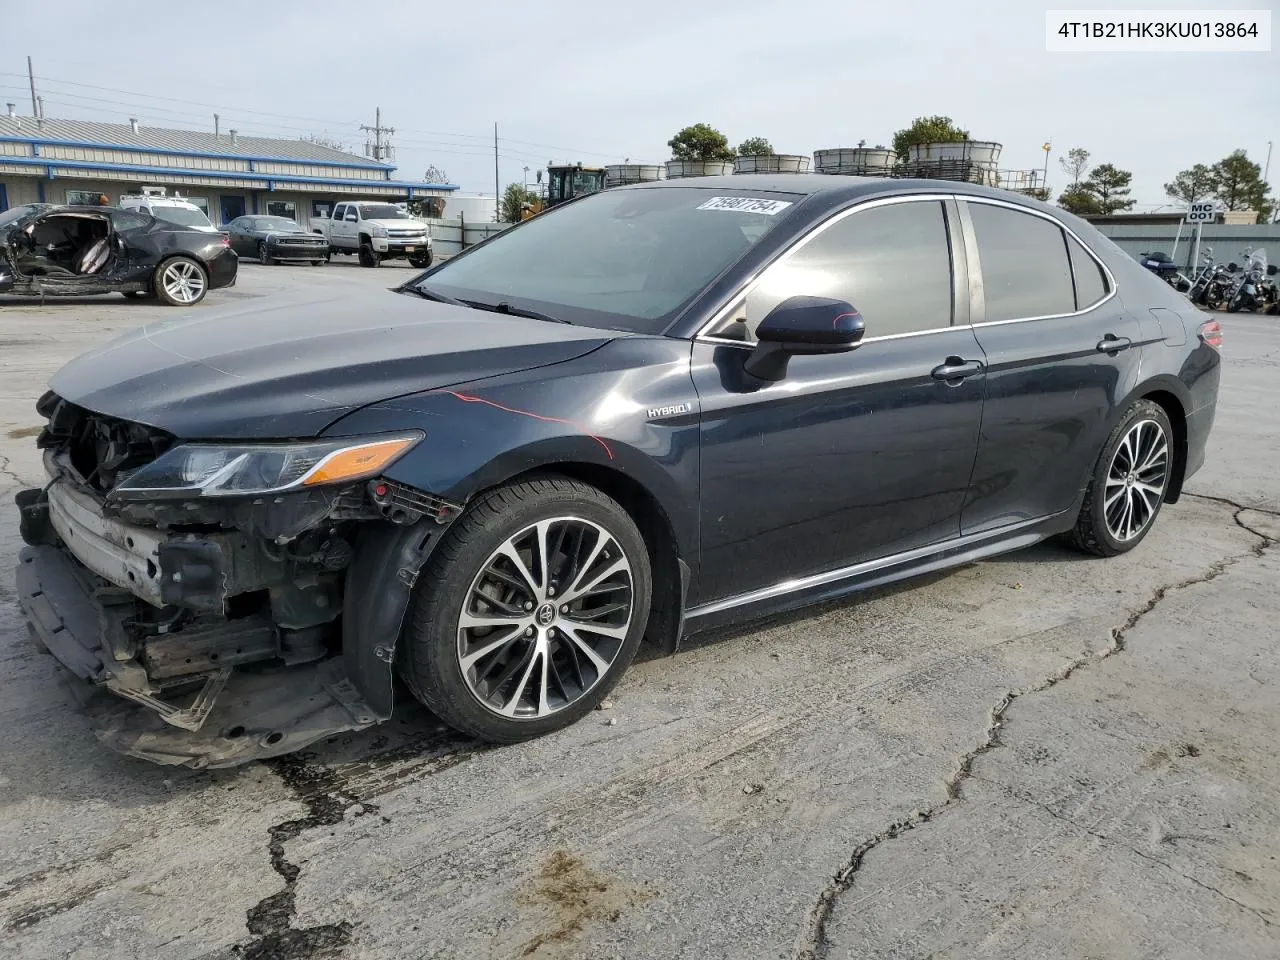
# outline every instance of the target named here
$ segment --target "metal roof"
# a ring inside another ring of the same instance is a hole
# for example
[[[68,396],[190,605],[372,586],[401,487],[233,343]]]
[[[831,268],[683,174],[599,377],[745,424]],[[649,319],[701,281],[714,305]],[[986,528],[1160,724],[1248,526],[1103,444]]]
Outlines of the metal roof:
[[[228,132],[218,135],[210,132],[154,127],[140,124],[136,135],[129,124],[47,118],[39,123],[32,117],[0,115],[0,138],[38,142],[168,151],[172,152],[300,162],[315,162],[391,170],[395,166],[297,139],[279,139],[238,134],[234,145]]]

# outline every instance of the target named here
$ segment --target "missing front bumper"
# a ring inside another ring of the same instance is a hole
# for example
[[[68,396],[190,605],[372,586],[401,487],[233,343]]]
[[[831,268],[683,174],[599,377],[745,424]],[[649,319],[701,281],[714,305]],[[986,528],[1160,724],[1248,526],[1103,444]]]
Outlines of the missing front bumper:
[[[346,674],[341,657],[299,666],[267,668],[253,672],[222,669],[212,672],[190,704],[183,707],[138,690],[129,674],[137,664],[117,662],[101,642],[103,609],[74,562],[62,549],[46,546],[28,546],[20,552],[17,578],[19,601],[36,640],[80,682],[87,711],[99,739],[119,752],[161,764],[177,764],[199,769],[229,766],[295,751],[324,737],[370,726],[382,719],[370,709]],[[113,691],[118,697],[92,697],[95,688]]]

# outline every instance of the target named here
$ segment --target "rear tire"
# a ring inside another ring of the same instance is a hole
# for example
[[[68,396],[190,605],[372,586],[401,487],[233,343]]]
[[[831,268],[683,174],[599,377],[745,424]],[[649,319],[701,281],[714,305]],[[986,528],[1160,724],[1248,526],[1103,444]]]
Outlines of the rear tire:
[[[312,265],[317,267],[321,267],[325,265],[327,261],[325,260],[314,260],[310,262]]]
[[[502,486],[479,498],[449,529],[419,576],[399,657],[400,673],[419,700],[452,727],[489,742],[515,743],[567,727],[591,711],[616,684],[635,655],[648,621],[652,584],[650,561],[644,541],[628,512],[598,489],[558,475]]]
[[[1139,400],[1128,409],[1109,437],[1098,458],[1074,529],[1064,536],[1066,541],[1076,548],[1101,557],[1117,556],[1135,548],[1152,529],[1169,488],[1173,463],[1173,431],[1167,415],[1159,405],[1149,400]]]
[[[208,275],[203,266],[191,257],[177,256],[164,261],[156,269],[153,288],[157,297],[167,305],[183,307],[194,306],[203,300],[208,290]]]

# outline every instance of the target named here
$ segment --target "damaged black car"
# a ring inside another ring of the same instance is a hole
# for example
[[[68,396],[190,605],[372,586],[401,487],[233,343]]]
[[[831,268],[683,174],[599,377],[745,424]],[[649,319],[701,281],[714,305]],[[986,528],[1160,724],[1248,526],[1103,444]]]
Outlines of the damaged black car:
[[[158,219],[142,211],[100,206],[63,206],[39,203],[22,206],[0,213],[0,294],[46,297],[81,296],[117,292],[132,298],[154,298],[170,306],[189,307],[201,302],[209,290],[234,285],[239,261],[225,234]]]
[[[454,728],[490,742],[513,742],[555,731],[587,715],[621,678],[643,639],[672,652],[685,636],[1059,538],[1098,557],[1135,549],[1204,460],[1219,383],[1221,328],[1077,217],[1012,193],[961,183],[795,175],[737,176],[629,186],[589,195],[510,228],[393,290],[228,309],[147,324],[65,365],[38,402],[46,483],[17,494],[24,542],[17,573],[18,597],[35,636],[79,682],[99,737],[116,750],[161,763],[213,768],[283,753],[388,719],[401,686]]]

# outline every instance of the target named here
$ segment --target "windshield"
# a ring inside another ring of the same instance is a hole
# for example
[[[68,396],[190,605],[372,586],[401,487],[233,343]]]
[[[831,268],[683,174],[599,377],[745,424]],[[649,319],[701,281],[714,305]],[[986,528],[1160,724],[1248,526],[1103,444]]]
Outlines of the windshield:
[[[151,215],[158,219],[179,225],[208,227],[212,225],[207,217],[198,209],[179,206],[156,205],[151,208]]]
[[[1265,249],[1259,248],[1254,250],[1248,255],[1247,262],[1247,269],[1260,271],[1266,273],[1268,263]]]
[[[393,204],[361,204],[359,207],[361,218],[366,220],[389,219],[411,219],[407,213]]]
[[[257,219],[257,229],[290,232],[301,232],[301,227],[294,221],[285,217],[265,217]]]
[[[640,333],[660,333],[689,301],[794,210],[797,195],[690,188],[664,187],[607,191],[589,196],[539,216],[446,263],[422,281],[422,287],[460,299],[525,306],[572,322]]]

